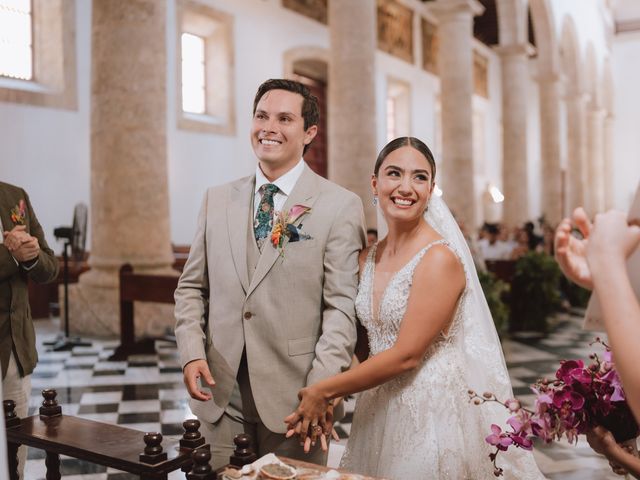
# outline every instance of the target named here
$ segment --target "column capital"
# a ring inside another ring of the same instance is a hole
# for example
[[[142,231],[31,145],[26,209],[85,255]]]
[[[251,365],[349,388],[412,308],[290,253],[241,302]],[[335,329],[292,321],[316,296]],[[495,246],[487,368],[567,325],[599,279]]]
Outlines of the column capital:
[[[530,56],[534,54],[536,50],[530,43],[526,42],[527,43],[523,43],[504,45],[496,45],[492,47],[495,52],[501,57],[518,56]]]
[[[428,12],[432,14],[440,22],[451,18],[460,13],[470,13],[474,16],[478,16],[483,14],[486,8],[477,0],[438,0],[434,2],[430,2],[426,7]]]

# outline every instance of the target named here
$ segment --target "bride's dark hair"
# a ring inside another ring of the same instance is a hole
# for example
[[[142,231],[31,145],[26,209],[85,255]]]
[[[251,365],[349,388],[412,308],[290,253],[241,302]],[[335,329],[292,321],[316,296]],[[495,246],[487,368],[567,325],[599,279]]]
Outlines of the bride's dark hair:
[[[405,146],[410,146],[422,154],[430,164],[432,172],[432,183],[435,178],[436,172],[436,166],[433,154],[427,145],[420,140],[414,137],[405,137],[407,136],[397,138],[389,142],[380,152],[377,158],[374,168],[374,175],[378,175],[381,164],[389,154],[398,149]]]

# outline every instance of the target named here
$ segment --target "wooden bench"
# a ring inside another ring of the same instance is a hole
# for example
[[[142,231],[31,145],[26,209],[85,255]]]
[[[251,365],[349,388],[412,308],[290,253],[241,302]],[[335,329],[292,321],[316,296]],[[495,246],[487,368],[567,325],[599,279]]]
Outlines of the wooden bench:
[[[29,299],[32,317],[33,319],[48,318],[52,314],[55,316],[59,315],[59,286],[63,284],[63,261],[61,256],[58,256],[59,266],[59,273],[56,280],[48,284],[38,284],[30,280],[28,281]],[[85,252],[84,257],[79,263],[72,260],[69,263],[69,284],[77,283],[79,275],[91,269],[88,263],[89,253]],[[178,272],[182,272],[189,254],[190,245],[172,245],[174,257],[174,262],[172,268]]]
[[[5,417],[10,479],[18,480],[18,461],[17,452],[20,445],[46,450],[46,480],[60,480],[60,455],[65,455],[137,475],[144,480],[166,480],[168,473],[180,468],[186,472],[190,471],[196,459],[196,464],[200,463],[193,454],[196,450],[209,449],[198,430],[200,425],[199,421],[193,419],[184,421],[185,433],[180,441],[172,440],[161,446],[162,435],[155,433],[146,433],[116,425],[104,423],[63,414],[55,399],[56,390],[44,390],[42,394],[45,399],[38,415],[20,419],[14,415],[15,404],[11,399],[3,402]]]
[[[108,358],[112,361],[126,360],[131,354],[155,354],[155,342],[158,338],[148,337],[135,341],[134,301],[166,303],[174,304],[174,293],[177,287],[179,277],[143,274],[134,273],[131,265],[127,264],[120,268],[119,278],[120,310],[120,344],[115,350],[113,355]],[[160,338],[167,340],[172,340],[166,337]]]

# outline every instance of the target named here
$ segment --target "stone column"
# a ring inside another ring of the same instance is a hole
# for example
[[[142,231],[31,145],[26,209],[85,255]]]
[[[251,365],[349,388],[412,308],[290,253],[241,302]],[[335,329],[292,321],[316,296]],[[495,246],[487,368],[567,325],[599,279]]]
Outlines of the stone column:
[[[475,191],[474,179],[472,107],[473,87],[473,59],[472,50],[473,28],[473,17],[482,13],[485,8],[476,0],[438,0],[427,5],[429,9],[438,21],[438,33],[441,45],[447,45],[438,59],[439,65],[442,112],[442,159],[443,171],[441,181],[444,197],[452,211],[467,225],[474,229],[478,224],[475,205],[480,200]]]
[[[376,227],[376,210],[373,206],[370,182],[377,154],[376,129],[375,62],[377,22],[376,21],[376,0],[333,0],[328,3],[328,19],[331,43],[328,76],[328,133],[328,166],[329,178],[359,195],[363,201],[367,226]]]
[[[587,181],[586,142],[586,126],[585,122],[586,102],[586,96],[578,92],[569,94],[565,99],[567,106],[567,138],[568,170],[567,174],[568,202],[567,214],[571,214],[574,209],[579,206],[585,206],[585,198]]]
[[[554,226],[562,219],[562,182],[560,136],[560,110],[559,105],[561,100],[559,75],[542,73],[539,79],[540,105],[540,125],[542,170],[541,174],[542,194],[542,211],[548,223]]]
[[[589,215],[594,215],[605,210],[604,187],[604,177],[605,173],[604,162],[604,126],[606,111],[597,104],[592,102],[588,110],[588,163],[589,161],[588,211]]]
[[[97,0],[93,2],[92,23],[91,147],[91,199],[90,222],[91,226],[90,271],[80,277],[79,283],[70,293],[70,323],[73,331],[96,334],[119,334],[118,272],[123,263],[131,263],[136,271],[146,273],[168,273],[173,260],[170,238],[166,135],[167,110],[166,101],[166,2],[153,0]],[[136,315],[136,330],[148,331],[152,328]],[[162,321],[168,325],[172,323],[172,315],[166,315]],[[164,326],[156,325],[162,331]]]
[[[614,192],[614,158],[615,154],[614,147],[614,132],[615,118],[612,113],[607,113],[604,123],[604,157],[603,161],[604,175],[604,205],[606,210],[614,208],[615,203]]]
[[[528,69],[528,56],[530,49],[528,44],[497,46],[495,51],[501,56],[502,76],[502,124],[503,128],[502,145],[502,162],[503,192],[505,197],[503,211],[503,219],[507,226],[520,225],[529,219],[527,159],[527,115],[529,70]]]

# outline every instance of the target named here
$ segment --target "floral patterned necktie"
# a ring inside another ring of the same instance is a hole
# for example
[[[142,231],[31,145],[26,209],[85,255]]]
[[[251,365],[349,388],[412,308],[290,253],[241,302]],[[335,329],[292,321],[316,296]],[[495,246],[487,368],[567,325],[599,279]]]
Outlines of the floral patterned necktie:
[[[271,232],[273,223],[274,207],[274,195],[280,190],[275,184],[266,184],[261,187],[262,193],[262,197],[257,210],[254,222],[254,229],[255,237],[259,248],[261,251],[265,239]]]

